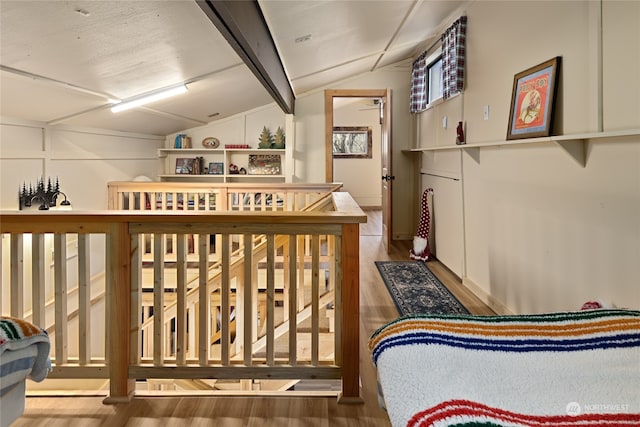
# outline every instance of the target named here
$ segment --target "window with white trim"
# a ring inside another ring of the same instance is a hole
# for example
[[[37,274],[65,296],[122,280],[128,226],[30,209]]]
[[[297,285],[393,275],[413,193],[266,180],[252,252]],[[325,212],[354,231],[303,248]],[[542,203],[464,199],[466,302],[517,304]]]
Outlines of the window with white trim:
[[[443,84],[442,61],[442,55],[440,49],[436,54],[427,60],[427,104],[430,104],[436,100],[442,98],[443,94]]]

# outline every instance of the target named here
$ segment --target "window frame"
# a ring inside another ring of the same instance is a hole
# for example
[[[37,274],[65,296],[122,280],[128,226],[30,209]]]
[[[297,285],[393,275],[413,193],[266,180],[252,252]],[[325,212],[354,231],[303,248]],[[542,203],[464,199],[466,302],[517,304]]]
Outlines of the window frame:
[[[443,83],[442,64],[440,66],[440,93],[438,97],[431,99],[431,70],[437,62],[443,63],[442,62],[442,47],[438,47],[425,61],[426,65],[426,75],[427,83],[425,88],[427,97],[427,102],[425,110],[430,108],[443,102]]]

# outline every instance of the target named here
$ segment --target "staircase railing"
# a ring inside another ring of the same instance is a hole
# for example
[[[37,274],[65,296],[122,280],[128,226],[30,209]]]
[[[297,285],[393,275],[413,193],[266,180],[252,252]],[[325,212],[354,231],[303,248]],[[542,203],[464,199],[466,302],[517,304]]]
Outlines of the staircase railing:
[[[367,219],[348,193],[335,192],[308,199],[304,205],[315,209],[300,212],[284,210],[285,200],[297,199],[281,191],[270,200],[283,200],[280,210],[263,209],[268,203],[258,210],[162,212],[3,212],[0,227],[2,234],[2,290],[0,300],[3,314],[27,318],[51,330],[53,370],[51,378],[109,378],[110,386],[109,403],[128,399],[134,394],[136,379],[342,379],[342,399],[359,400],[358,341],[359,224]],[[189,256],[190,236],[197,236],[196,249]],[[143,191],[137,200],[147,198]],[[179,200],[177,193],[169,199]]]

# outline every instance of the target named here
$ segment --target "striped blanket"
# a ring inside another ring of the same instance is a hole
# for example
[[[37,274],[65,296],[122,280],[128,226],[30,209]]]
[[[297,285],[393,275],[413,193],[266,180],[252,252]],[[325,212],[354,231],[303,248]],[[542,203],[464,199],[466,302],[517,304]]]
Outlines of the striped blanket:
[[[0,320],[0,398],[27,377],[38,382],[45,379],[51,367],[49,356],[50,346],[50,341],[46,331],[24,320],[2,316]]]
[[[369,345],[377,369],[381,394],[393,426],[449,426],[453,425],[514,426],[553,426],[640,425],[640,312],[627,310],[590,310],[577,312],[508,316],[410,316],[401,318],[378,329],[370,338]]]

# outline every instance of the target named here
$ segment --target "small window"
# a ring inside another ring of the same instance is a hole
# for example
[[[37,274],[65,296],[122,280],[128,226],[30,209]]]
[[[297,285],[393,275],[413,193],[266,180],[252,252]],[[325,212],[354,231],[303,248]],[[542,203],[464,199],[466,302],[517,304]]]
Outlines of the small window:
[[[443,97],[443,87],[442,64],[442,57],[440,54],[435,60],[431,62],[427,65],[428,85],[428,89],[427,105],[438,99]]]

